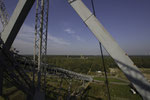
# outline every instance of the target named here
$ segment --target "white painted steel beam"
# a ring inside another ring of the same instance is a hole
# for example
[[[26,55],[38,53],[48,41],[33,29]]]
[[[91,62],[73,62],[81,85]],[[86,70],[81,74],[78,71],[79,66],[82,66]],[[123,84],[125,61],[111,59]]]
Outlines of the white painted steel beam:
[[[120,47],[117,43],[112,37],[105,29],[102,25],[98,20],[84,4],[81,0],[68,0],[68,1],[70,4],[82,19],[87,26],[97,38],[99,40],[110,55],[115,61],[119,67],[123,72],[129,80],[134,86],[139,93],[143,98],[145,100],[150,100],[150,84],[143,75],[133,62],[131,60],[128,56]]]
[[[7,51],[8,50],[10,49],[12,44],[15,39],[17,34],[18,34],[18,32],[20,29],[24,21],[30,10],[33,5],[33,3],[36,1],[34,0],[19,0],[19,1],[10,19],[3,32],[2,33],[2,39],[4,42],[4,47]]]

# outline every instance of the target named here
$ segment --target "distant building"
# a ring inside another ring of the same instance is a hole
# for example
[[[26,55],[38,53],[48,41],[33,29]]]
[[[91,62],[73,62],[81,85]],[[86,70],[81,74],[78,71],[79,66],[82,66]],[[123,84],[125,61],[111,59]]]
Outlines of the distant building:
[[[80,59],[88,59],[88,57],[86,57],[82,55],[81,54]]]
[[[101,74],[103,72],[101,71],[97,71],[98,74]]]
[[[118,69],[114,68],[109,68],[110,72],[110,73],[114,73],[118,72]]]
[[[67,58],[70,58],[69,54],[68,56],[67,54]]]

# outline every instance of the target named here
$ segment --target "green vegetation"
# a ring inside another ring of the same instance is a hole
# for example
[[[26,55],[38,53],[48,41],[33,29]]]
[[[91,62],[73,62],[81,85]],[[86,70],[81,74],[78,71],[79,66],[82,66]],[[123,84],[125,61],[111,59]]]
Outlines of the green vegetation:
[[[125,100],[123,99],[128,100],[141,100],[140,96],[136,95],[134,95],[130,92],[130,88],[128,86],[124,85],[118,85],[110,84],[109,87],[110,87],[110,91],[111,99],[114,100]],[[106,90],[106,86],[103,84],[98,84],[94,83],[90,85],[91,89],[90,91],[89,89],[89,97],[91,97],[99,98],[99,100],[101,99],[104,100],[108,100],[108,95],[106,94],[108,94]],[[90,99],[92,98],[88,98]]]
[[[4,98],[0,96],[0,100],[6,100]]]
[[[110,91],[112,99],[113,100],[125,100],[123,99],[132,100],[141,100],[141,97],[139,95],[135,95],[131,93],[130,88],[129,86],[125,85],[118,85],[110,84],[109,88],[110,86]]]
[[[150,69],[148,68],[142,68],[141,71],[146,74],[150,74]]]
[[[150,56],[131,56],[131,58],[135,64],[136,65],[141,68],[150,68]]]
[[[58,67],[60,67],[71,70],[76,72],[83,73],[87,74],[89,70],[90,68],[92,73],[93,72],[100,70],[103,71],[102,60],[100,56],[62,56],[64,55],[60,56],[59,55],[57,56],[49,56],[51,55],[47,56],[46,61],[49,64],[54,65]],[[136,65],[140,68],[150,68],[150,56],[130,56],[130,57],[133,61],[135,64]],[[109,68],[117,68],[117,66],[113,59],[109,56],[104,56],[105,63],[107,71],[109,72]],[[32,58],[32,56],[31,55],[27,55],[27,56]]]
[[[87,74],[90,70],[90,72],[94,72],[99,71],[97,70],[103,71],[102,61],[100,56],[86,56],[82,57],[78,56],[68,56],[70,57],[64,56],[48,56],[47,59],[48,64],[54,65],[60,67],[70,70],[80,73],[84,73]],[[143,68],[149,68],[150,66],[150,56],[131,56],[131,58],[138,67]],[[117,66],[113,59],[109,56],[105,56],[104,58],[107,71],[108,72],[109,72],[109,68],[117,68]]]
[[[118,78],[108,78],[109,83],[110,82],[114,82],[125,83],[125,81],[117,79]],[[104,81],[105,81],[105,77],[94,77],[95,80]]]
[[[66,69],[80,73],[88,74],[94,76],[95,81],[96,80],[103,81],[105,80],[103,73],[103,70],[102,61],[100,56],[86,56],[82,57],[78,56],[49,56],[46,58],[46,62],[51,65],[52,65]],[[57,77],[49,77],[47,81],[47,98],[50,99],[54,100],[59,99],[59,100],[66,99],[68,96],[68,87],[69,83],[67,81],[63,80],[62,82],[63,84],[61,88],[60,89],[60,85],[61,79]],[[95,83],[97,82],[92,82],[85,90],[81,96],[76,99],[97,100],[108,100],[108,96],[106,86],[104,83],[105,82]],[[131,93],[129,85],[109,84],[111,97],[112,100],[125,100],[123,99],[130,100],[141,100],[141,98],[139,95],[135,95]],[[105,59],[106,67],[108,73],[109,79],[108,77],[109,82],[126,83],[126,82],[116,78],[112,78],[112,76],[118,77],[122,79],[126,79],[122,72],[120,71],[118,71],[112,74],[110,74],[110,72],[109,68],[118,68],[114,61],[111,57],[107,56],[105,56],[104,59]],[[7,98],[9,97],[10,100],[23,100],[26,98],[25,94],[18,90],[9,83],[8,82],[4,82],[5,85],[4,90],[4,95],[9,94],[9,96],[7,96]],[[131,56],[131,58],[138,67],[140,67],[141,71],[145,73],[146,74],[150,74],[150,69],[148,69],[150,66],[150,56]],[[81,86],[82,82],[78,81],[72,80],[71,93],[75,90],[80,86]],[[102,71],[101,75],[97,73],[97,71]],[[4,100],[1,96],[0,99],[0,100]]]
[[[19,90],[15,87],[8,88],[4,87],[3,92],[3,97],[0,97],[0,100],[22,100],[26,100],[26,96],[23,92]],[[4,99],[4,98],[5,98],[6,99]]]
[[[99,70],[103,71],[103,66],[102,66],[100,57],[96,56],[91,56],[83,58],[85,59],[81,58],[79,57],[81,56],[73,56],[68,58],[64,56],[48,56],[47,61],[49,64],[64,68],[70,70],[80,73],[85,73],[86,75],[89,71],[94,72],[98,71]],[[108,62],[112,62],[110,58],[105,58],[106,66],[108,72],[110,70],[108,69],[112,64]]]
[[[103,83],[96,83],[92,82],[85,90],[82,95],[76,98],[79,100],[108,100],[108,95],[106,87],[107,86]],[[110,92],[111,98],[113,100],[141,100],[140,96],[136,94],[137,95],[132,94],[131,90],[130,92],[130,87],[127,85],[110,84],[109,85]],[[64,80],[63,83],[63,85],[61,89],[59,87],[59,82],[57,81],[61,81],[60,80],[52,78],[51,77],[51,81],[47,84],[49,84],[48,91],[50,91],[47,96],[52,99],[54,100],[58,98],[61,99],[66,99],[68,92],[67,93],[68,86],[68,82],[67,84]],[[71,92],[72,93],[75,88],[79,87],[81,83],[76,81],[73,81]],[[59,91],[60,89],[60,93]]]

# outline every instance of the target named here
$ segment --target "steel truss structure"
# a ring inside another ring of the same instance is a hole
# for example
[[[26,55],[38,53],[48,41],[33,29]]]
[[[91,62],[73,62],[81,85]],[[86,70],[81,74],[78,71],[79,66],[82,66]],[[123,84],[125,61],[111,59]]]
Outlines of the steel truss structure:
[[[0,17],[2,25],[3,25],[3,29],[4,29],[6,25],[7,25],[9,20],[9,16],[6,10],[6,8],[3,0],[0,0]],[[1,35],[1,34],[0,33],[0,35]]]
[[[31,84],[32,82],[30,78],[26,73],[25,71],[21,66],[16,60],[16,56],[15,56],[13,51],[10,51],[10,49],[15,38],[18,32],[26,17],[32,6],[34,2],[35,1],[25,0],[21,0],[19,1],[15,10],[12,16],[8,22],[8,15],[6,18],[6,9],[3,7],[5,7],[3,1],[1,0],[1,5],[3,4],[1,7],[0,12],[2,12],[0,16],[2,16],[1,19],[1,20],[3,24],[3,30],[1,34],[0,43],[0,72],[1,70],[0,75],[0,95],[3,95],[3,79],[7,80],[8,81],[19,89],[23,91],[25,93],[30,97],[33,97],[33,92],[34,92],[32,84]]]
[[[34,61],[37,62],[38,62],[38,86],[40,86],[41,74],[41,70],[44,69],[44,65],[43,67],[41,63],[45,63],[46,62],[45,59],[46,61],[45,57],[47,53],[47,36],[48,32],[47,34],[48,30],[48,18],[49,4],[49,0],[35,0],[37,1],[36,8],[36,17],[35,32],[35,37],[34,52]]]
[[[25,71],[25,67],[26,68],[31,71],[33,71],[34,67],[35,67],[39,68],[34,72],[38,72],[38,86],[40,87],[41,74],[43,74],[43,70],[41,72],[42,66],[45,66],[45,72],[48,72],[47,75],[51,75],[52,74],[60,76],[65,78],[68,77],[82,80],[87,81],[92,81],[91,77],[72,72],[67,70],[48,65],[45,63],[44,58],[47,52],[47,40],[48,20],[48,16],[49,0],[37,0],[36,17],[35,36],[34,63],[32,60],[28,61],[25,57],[21,57],[14,53],[15,52],[10,51],[11,46],[17,35],[24,21],[35,1],[36,0],[19,0],[19,1],[9,21],[4,22],[5,20],[3,13],[5,12],[4,5],[1,0],[1,5],[3,5],[0,9],[2,13],[0,13],[1,15],[2,23],[8,23],[1,34],[0,43],[0,77],[0,94],[2,94],[3,81],[3,77],[4,78],[9,81],[13,84],[19,89],[33,98],[35,95],[34,84],[33,86],[32,81]],[[68,0],[69,3],[82,19],[87,26],[97,38],[101,43],[110,55],[115,61],[131,83],[142,97],[145,100],[150,100],[150,84],[136,66],[127,55],[119,46],[116,42],[111,36],[104,28],[100,22],[98,20],[84,4],[81,0]],[[33,66],[30,68],[26,67],[28,66]],[[77,93],[72,93],[73,96]]]
[[[48,75],[60,76],[66,78],[74,79],[77,80],[81,80],[89,82],[92,82],[93,80],[94,79],[90,76],[81,74],[75,72],[60,68],[56,66],[47,64],[46,63],[42,63],[46,69],[47,75],[50,76]],[[16,54],[16,58],[14,59],[17,59],[17,62],[22,65],[24,65],[24,70],[31,72],[32,72],[34,66],[35,67],[37,68],[38,65],[36,61],[36,63],[32,60],[31,59],[24,56],[23,56]],[[36,72],[39,70],[35,70]],[[41,73],[44,74],[44,73],[45,72]]]

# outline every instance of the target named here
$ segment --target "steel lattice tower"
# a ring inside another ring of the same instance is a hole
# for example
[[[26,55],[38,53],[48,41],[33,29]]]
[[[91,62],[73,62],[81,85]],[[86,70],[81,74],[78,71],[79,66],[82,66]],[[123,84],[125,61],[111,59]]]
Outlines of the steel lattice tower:
[[[35,27],[35,37],[34,52],[34,61],[38,63],[38,86],[40,86],[41,76],[41,72],[43,68],[43,64],[41,64],[45,62],[45,57],[47,53],[47,40],[48,24],[48,18],[49,4],[49,0],[37,0],[36,11]]]
[[[6,9],[5,5],[3,0],[0,0],[0,17],[2,25],[3,26],[2,31],[3,31],[8,22],[9,17],[7,12]],[[3,68],[0,68],[0,95],[2,95],[3,85]],[[1,39],[1,31],[0,33],[0,37]],[[2,40],[0,39],[0,43]],[[0,44],[0,46],[1,46],[1,45]]]
[[[3,0],[0,0],[0,17],[2,25],[3,25],[3,29],[4,29],[8,22],[9,18],[9,16],[6,10],[6,8]],[[0,35],[1,37],[1,32]]]

